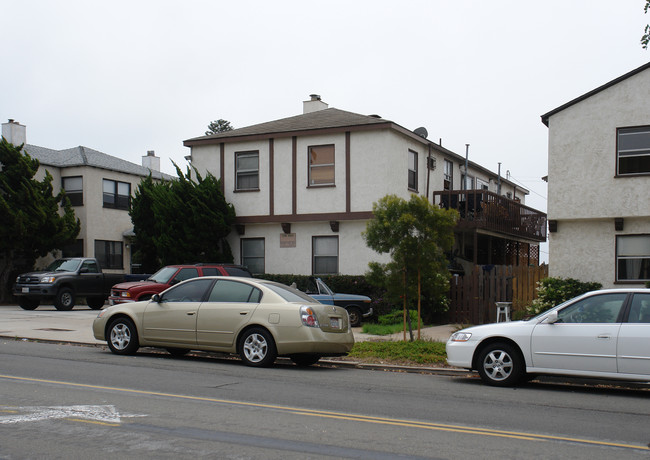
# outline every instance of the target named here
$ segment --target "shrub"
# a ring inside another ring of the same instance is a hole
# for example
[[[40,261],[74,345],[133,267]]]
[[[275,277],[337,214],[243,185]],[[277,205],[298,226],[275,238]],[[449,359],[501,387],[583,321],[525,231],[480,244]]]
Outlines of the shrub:
[[[570,278],[565,279],[563,278],[550,277],[542,279],[538,284],[537,297],[526,309],[527,315],[536,315],[545,311],[559,304],[584,293],[602,288],[602,284],[597,282],[582,282],[578,280]]]
[[[397,324],[402,325],[404,316],[403,310],[397,310],[397,309],[385,314],[378,317],[378,324],[383,325],[392,325]],[[417,324],[417,312],[410,309],[409,313],[411,318],[412,324]]]

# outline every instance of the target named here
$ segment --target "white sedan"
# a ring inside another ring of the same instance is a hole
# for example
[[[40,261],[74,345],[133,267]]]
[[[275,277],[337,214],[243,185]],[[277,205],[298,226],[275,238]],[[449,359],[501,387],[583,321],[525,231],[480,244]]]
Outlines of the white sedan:
[[[528,375],[549,374],[635,381],[650,381],[650,289],[611,289],[590,292],[570,300],[528,320],[488,324],[467,328],[452,334],[446,345],[448,364],[457,367],[477,370],[485,383],[496,386],[508,386],[517,384]]]

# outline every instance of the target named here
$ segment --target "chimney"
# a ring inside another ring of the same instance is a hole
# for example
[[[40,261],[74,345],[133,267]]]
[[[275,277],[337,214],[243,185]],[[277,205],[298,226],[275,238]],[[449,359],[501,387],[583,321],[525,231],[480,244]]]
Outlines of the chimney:
[[[16,146],[19,146],[26,143],[26,126],[20,124],[12,119],[9,119],[7,123],[2,123],[2,136],[10,143]]]
[[[149,169],[149,170],[159,172],[160,170],[160,158],[155,156],[154,150],[148,150],[147,155],[142,157],[142,166]]]
[[[303,101],[303,114],[305,114],[318,111],[323,110],[328,108],[328,104],[322,101],[320,95],[314,94],[310,94],[310,101]]]

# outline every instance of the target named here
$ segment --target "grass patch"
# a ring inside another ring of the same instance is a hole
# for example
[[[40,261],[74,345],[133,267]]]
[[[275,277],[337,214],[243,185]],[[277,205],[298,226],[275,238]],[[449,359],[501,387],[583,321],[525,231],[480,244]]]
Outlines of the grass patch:
[[[403,324],[382,324],[368,323],[364,323],[362,327],[362,331],[367,334],[382,336],[389,335],[399,332],[403,331]]]
[[[366,342],[356,342],[348,356],[355,358],[363,359],[369,362],[378,362],[400,364],[441,365],[446,365],[446,358],[445,343],[428,340],[417,340],[412,342],[396,341]]]

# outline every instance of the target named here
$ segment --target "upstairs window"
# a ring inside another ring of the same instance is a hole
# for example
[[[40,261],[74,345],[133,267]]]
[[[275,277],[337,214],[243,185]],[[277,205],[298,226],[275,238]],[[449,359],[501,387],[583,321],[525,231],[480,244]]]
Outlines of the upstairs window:
[[[107,208],[111,208],[127,210],[129,209],[130,199],[130,190],[132,184],[105,179],[103,181],[103,206]]]
[[[235,159],[236,165],[235,190],[237,191],[254,190],[259,190],[259,151],[249,151],[247,152],[235,152]]]
[[[650,126],[626,128],[619,128],[617,134],[617,175],[644,174],[650,173]]]
[[[443,190],[453,190],[453,164],[451,161],[444,159],[444,179]]]
[[[650,280],[650,235],[626,235],[616,237],[616,252],[617,266],[616,281],[631,281],[638,282]]]
[[[417,152],[410,150],[408,152],[408,188],[412,190],[417,191],[418,185],[417,178],[418,180],[418,156]]]
[[[335,149],[334,145],[322,145],[320,146],[312,146],[308,147],[309,159],[309,186],[318,186],[335,185]]]
[[[74,177],[62,177],[62,187],[72,206],[83,206],[83,178],[80,176],[76,176]]]

